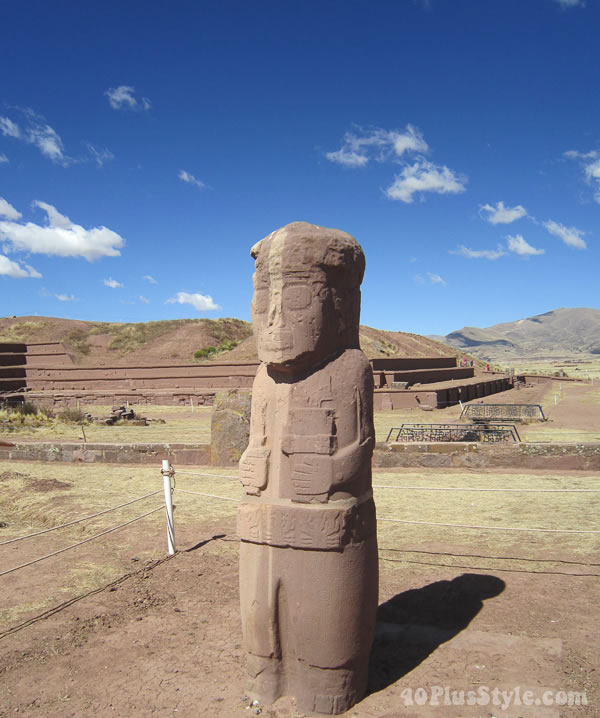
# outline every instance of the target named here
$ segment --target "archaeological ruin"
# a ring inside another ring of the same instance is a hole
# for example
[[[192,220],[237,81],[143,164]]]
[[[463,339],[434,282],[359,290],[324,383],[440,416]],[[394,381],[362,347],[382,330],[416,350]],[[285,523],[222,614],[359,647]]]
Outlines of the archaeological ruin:
[[[260,364],[253,386],[249,444],[240,461],[240,476],[245,493],[239,509],[241,615],[249,678],[249,695],[266,704],[286,695],[294,696],[301,711],[335,714],[344,712],[364,696],[378,600],[378,565],[375,508],[371,484],[371,461],[375,438],[373,422],[373,379],[368,360],[359,348],[360,287],[366,262],[360,245],[347,233],[297,221],[272,233],[251,249],[256,262],[252,316]]]
[[[25,395],[40,406],[59,408],[83,405],[153,404],[166,405],[210,405],[219,391],[238,388],[250,390],[260,363],[255,361],[233,362],[226,361],[179,364],[159,364],[136,366],[77,366],[59,341],[42,343],[0,343],[0,395],[20,402]],[[370,360],[374,378],[374,408],[380,410],[414,407],[438,408],[467,401],[506,390],[512,386],[511,377],[492,372],[476,376],[474,367],[459,367],[455,357],[433,357],[429,358],[379,358]]]

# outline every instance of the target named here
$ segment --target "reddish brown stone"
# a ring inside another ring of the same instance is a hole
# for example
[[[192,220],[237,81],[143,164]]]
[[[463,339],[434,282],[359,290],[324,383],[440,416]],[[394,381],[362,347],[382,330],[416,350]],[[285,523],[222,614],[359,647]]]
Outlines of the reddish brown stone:
[[[371,487],[371,461],[374,439],[372,411],[373,382],[370,364],[358,347],[360,287],[365,261],[359,244],[346,233],[295,222],[269,235],[251,250],[256,261],[252,318],[261,365],[253,385],[250,443],[240,462],[241,476],[246,494],[239,511],[241,613],[250,680],[250,695],[268,704],[283,695],[295,695],[300,710],[330,714],[344,712],[364,695],[377,606],[378,580],[375,510]]]

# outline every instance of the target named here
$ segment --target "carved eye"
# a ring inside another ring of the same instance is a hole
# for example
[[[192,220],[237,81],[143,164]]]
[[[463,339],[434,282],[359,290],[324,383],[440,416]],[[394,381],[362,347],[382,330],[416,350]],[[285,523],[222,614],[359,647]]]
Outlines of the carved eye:
[[[291,285],[284,288],[284,300],[285,306],[291,310],[299,310],[304,309],[310,306],[313,298],[311,289],[306,285]]]
[[[267,311],[269,302],[269,292],[268,288],[257,288],[254,292],[253,301],[253,305],[255,313],[264,313]]]

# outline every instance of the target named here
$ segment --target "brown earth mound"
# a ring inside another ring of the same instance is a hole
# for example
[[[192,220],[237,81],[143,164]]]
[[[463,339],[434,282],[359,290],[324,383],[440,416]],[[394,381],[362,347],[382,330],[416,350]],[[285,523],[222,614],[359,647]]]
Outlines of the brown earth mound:
[[[61,342],[76,364],[93,366],[178,364],[197,363],[193,353],[210,346],[221,350],[209,357],[210,361],[240,361],[257,359],[256,348],[250,323],[235,318],[209,319],[188,319],[135,323],[90,322],[49,317],[20,316],[0,318],[0,342]],[[369,358],[396,357],[417,357],[464,356],[464,352],[419,335],[379,330],[361,325],[360,332],[361,347]],[[230,343],[237,343],[234,349],[226,350]]]

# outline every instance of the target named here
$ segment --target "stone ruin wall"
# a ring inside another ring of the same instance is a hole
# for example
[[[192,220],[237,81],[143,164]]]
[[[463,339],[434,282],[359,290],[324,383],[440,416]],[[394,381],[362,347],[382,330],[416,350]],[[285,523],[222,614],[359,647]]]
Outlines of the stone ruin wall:
[[[52,408],[76,406],[78,401],[86,405],[124,404],[189,405],[211,405],[218,390],[251,387],[258,367],[258,362],[205,362],[197,364],[169,364],[149,366],[77,367],[59,342],[0,344],[0,392],[23,392],[41,406]],[[454,357],[430,357],[426,358],[380,358],[370,360],[374,375],[375,389],[374,405],[379,411],[419,406],[436,408],[489,395],[510,388],[506,377],[491,376],[474,383],[474,367],[457,367]],[[450,381],[459,382],[456,386],[437,387],[432,385]],[[401,387],[408,382],[409,388]]]

